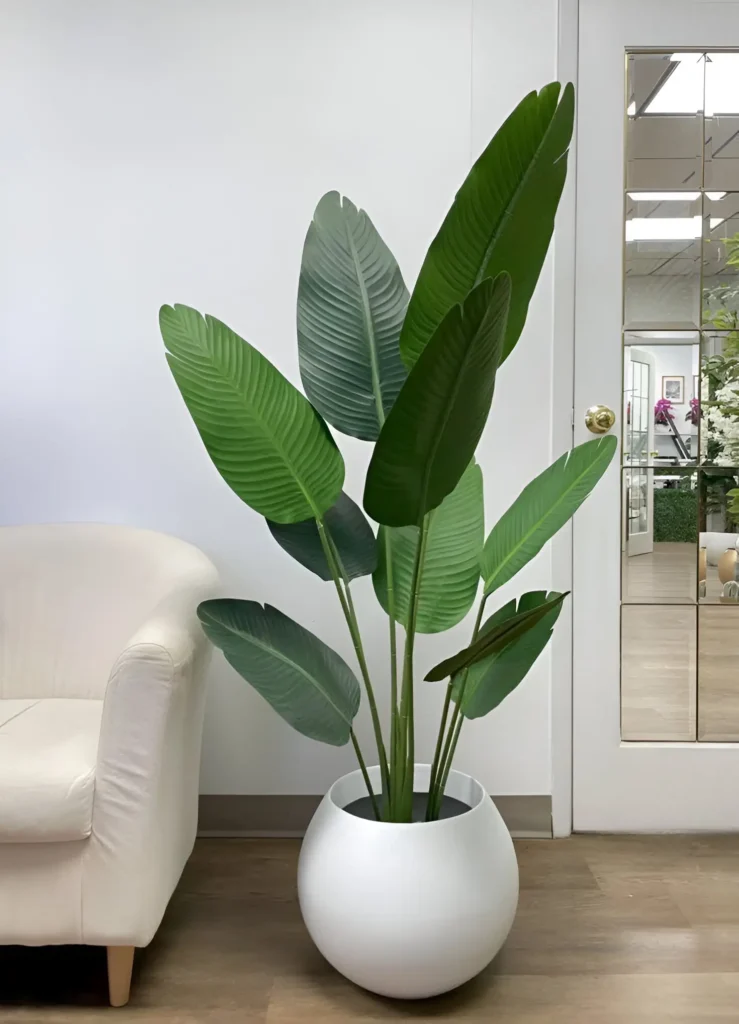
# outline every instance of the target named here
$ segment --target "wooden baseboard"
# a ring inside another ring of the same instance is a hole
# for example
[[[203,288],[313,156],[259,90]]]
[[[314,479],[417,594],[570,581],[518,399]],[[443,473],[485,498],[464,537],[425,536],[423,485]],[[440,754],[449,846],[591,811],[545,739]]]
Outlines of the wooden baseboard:
[[[314,795],[201,795],[199,806],[199,835],[207,837],[301,837],[322,798]],[[512,835],[521,838],[552,838],[551,808],[551,795],[508,795],[492,797]]]

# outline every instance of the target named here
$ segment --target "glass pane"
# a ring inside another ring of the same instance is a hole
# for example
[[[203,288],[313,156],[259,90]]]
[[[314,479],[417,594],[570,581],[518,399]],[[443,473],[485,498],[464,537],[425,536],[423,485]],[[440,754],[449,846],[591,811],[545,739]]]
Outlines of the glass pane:
[[[700,434],[701,460],[704,465],[732,467],[739,467],[739,331],[725,331],[703,330],[702,335],[700,387]]]
[[[704,184],[707,189],[739,190],[739,53],[713,53],[708,55],[705,72],[705,123]]]
[[[699,691],[699,738],[703,740],[722,741],[739,741],[739,674],[736,669],[739,662],[739,609],[728,607],[706,607],[699,610],[699,658],[698,669]]]
[[[649,192],[629,191],[626,196],[625,211],[625,264],[624,319],[626,328],[653,327],[697,327],[699,314],[700,276],[701,270],[702,200],[699,192]]]
[[[656,740],[695,741],[696,673],[696,609],[690,606],[624,605],[622,609],[622,664],[621,687],[622,713],[622,736],[624,740]]]
[[[697,465],[699,449],[699,414],[697,405],[700,343],[698,331],[650,331],[646,332],[624,332],[624,349],[623,458],[625,466],[639,464],[666,467],[671,466],[680,467]]]
[[[702,185],[702,122],[704,61],[702,54],[685,54],[675,61],[670,54],[628,54],[627,70],[626,189],[699,189]]]
[[[710,192],[705,195],[703,230],[703,308],[702,317],[704,325],[719,330],[736,330],[739,325],[739,193]]]
[[[699,509],[696,471],[644,468],[623,470],[623,481],[622,602],[626,604],[661,603],[694,604],[696,600],[698,571],[698,521]]]
[[[716,468],[701,471],[700,492],[699,578],[701,603],[739,603],[739,559],[737,553],[737,544],[739,540],[739,509],[734,492],[739,493],[739,474],[730,468]]]

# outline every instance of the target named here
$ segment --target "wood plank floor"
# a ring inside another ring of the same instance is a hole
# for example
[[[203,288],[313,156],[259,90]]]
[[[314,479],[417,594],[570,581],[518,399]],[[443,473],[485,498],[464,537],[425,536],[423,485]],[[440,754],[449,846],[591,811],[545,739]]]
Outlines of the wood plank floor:
[[[457,1021],[511,1024],[691,1024],[739,1020],[739,837],[578,837],[561,841],[518,841],[521,876],[520,908],[511,936],[495,963],[481,977],[454,993],[423,1003],[395,1003],[369,995],[340,978],[315,951],[303,928],[295,898],[296,840],[200,840],[154,943],[137,957],[131,1003],[121,1011],[105,1008],[105,968],[103,951],[81,947],[29,949],[0,946],[0,1021],[46,1024],[116,1021],[143,1024],[370,1024],[381,1021]]]

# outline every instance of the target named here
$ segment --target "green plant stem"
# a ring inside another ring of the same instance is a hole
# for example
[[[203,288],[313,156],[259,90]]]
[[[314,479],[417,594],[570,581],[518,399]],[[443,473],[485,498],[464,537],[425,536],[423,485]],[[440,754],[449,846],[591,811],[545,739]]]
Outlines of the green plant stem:
[[[415,753],[413,662],[418,603],[429,525],[428,514],[421,523],[411,579],[409,607],[404,657],[399,733],[402,744],[403,765],[402,806],[399,810],[404,820],[411,821],[412,811]]]
[[[455,754],[458,741],[462,726],[465,719],[464,714],[460,711],[457,717],[456,723],[453,723],[451,735],[452,739],[448,757],[444,766],[437,790],[437,796],[435,812],[437,818],[440,811],[444,793]]]
[[[443,797],[443,783],[446,767],[452,747],[454,734],[461,714],[460,705],[460,698],[456,702],[445,740],[441,757],[438,764],[433,790],[429,794],[427,806],[427,820],[435,820],[438,815]],[[463,683],[466,680],[466,669]]]
[[[385,560],[390,647],[390,683],[391,687],[390,698],[390,788],[388,793],[389,809],[391,815],[394,808],[395,800],[393,790],[398,771],[398,702],[397,647],[394,593],[391,534],[388,529],[385,533]]]
[[[468,677],[468,669],[465,669],[460,684],[458,696],[445,741],[444,736],[454,684],[453,678],[448,681],[434,760],[432,767],[427,805],[426,820],[433,820],[438,816],[447,780],[456,749],[463,717],[461,710]],[[473,628],[471,643],[478,636],[488,595],[483,594]]]
[[[353,729],[350,729],[350,736],[354,749],[370,798],[374,814],[377,821],[381,820],[381,814],[368,772],[359,744]]]
[[[337,593],[350,633],[365,687],[375,736],[385,799],[389,801],[390,784],[388,763],[379,715],[363,647],[357,619],[347,579],[333,546],[322,520],[316,519],[320,540],[330,568]]]
[[[451,678],[447,685],[442,711],[441,721],[439,727],[435,751],[430,773],[428,800],[427,804],[426,821],[431,820],[430,815],[435,788],[437,775],[439,768],[451,702],[453,684]]]

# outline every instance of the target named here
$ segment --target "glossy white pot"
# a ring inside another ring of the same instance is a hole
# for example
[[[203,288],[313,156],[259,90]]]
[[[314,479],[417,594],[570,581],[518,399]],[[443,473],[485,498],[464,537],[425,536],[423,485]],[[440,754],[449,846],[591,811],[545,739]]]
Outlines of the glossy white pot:
[[[518,899],[518,868],[511,837],[497,809],[482,786],[469,776],[451,771],[446,792],[471,808],[458,816],[427,823],[397,824],[364,820],[343,809],[367,793],[359,770],[338,780],[323,798],[305,835],[299,860],[298,893],[305,925],[319,950],[338,971],[360,986],[381,995],[405,999],[430,997],[452,989],[475,976],[490,963],[507,937],[514,918]],[[415,773],[415,792],[428,791],[430,767],[418,764]],[[374,789],[379,790],[379,768],[369,769]]]

